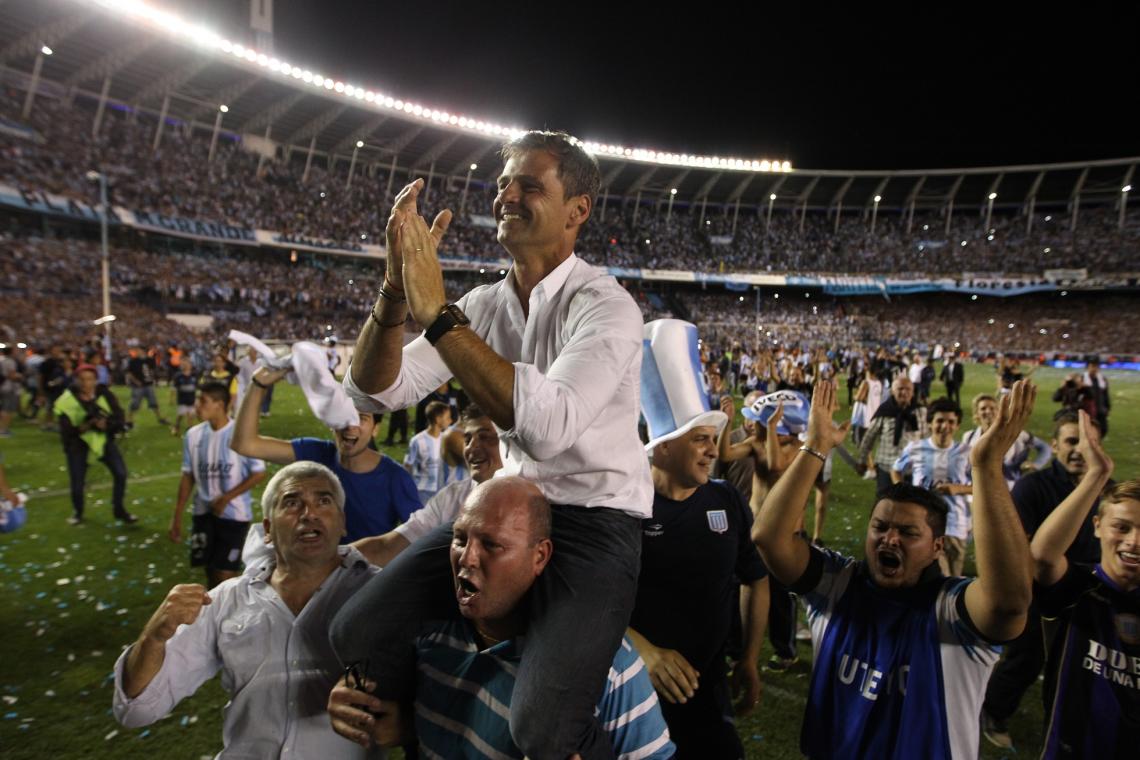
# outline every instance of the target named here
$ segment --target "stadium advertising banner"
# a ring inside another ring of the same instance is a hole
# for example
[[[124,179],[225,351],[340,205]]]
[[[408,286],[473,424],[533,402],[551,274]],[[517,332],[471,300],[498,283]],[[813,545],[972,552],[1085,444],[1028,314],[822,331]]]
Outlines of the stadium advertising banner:
[[[28,211],[56,216],[62,216],[81,221],[99,222],[101,218],[101,213],[98,208],[87,204],[60,196],[36,190],[24,190],[0,183],[0,204]],[[118,209],[112,207],[108,220],[111,224],[123,223]]]
[[[211,240],[244,245],[257,245],[255,231],[249,228],[218,222],[174,217],[148,212],[135,212],[125,211],[125,215],[133,216],[133,222],[127,221],[129,225],[137,228],[170,233],[178,236],[202,240]]]
[[[384,248],[376,245],[346,244],[331,240],[300,235],[294,235],[259,229],[254,231],[256,240],[261,245],[344,255],[384,258],[385,254]]]

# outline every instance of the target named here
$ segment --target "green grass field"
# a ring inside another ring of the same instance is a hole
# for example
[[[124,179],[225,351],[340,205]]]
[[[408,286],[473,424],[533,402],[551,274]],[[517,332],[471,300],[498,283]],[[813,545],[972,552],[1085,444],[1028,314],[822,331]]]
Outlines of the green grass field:
[[[87,523],[73,528],[64,522],[70,511],[64,460],[57,434],[46,433],[24,421],[13,424],[14,437],[0,441],[11,485],[29,494],[29,523],[17,533],[0,535],[0,584],[7,596],[0,612],[0,699],[0,755],[10,760],[47,757],[198,758],[220,750],[221,710],[226,698],[215,680],[178,706],[171,716],[146,730],[124,730],[111,717],[111,668],[122,648],[131,642],[172,584],[202,581],[202,574],[189,568],[186,547],[172,544],[166,534],[177,486],[181,452],[180,443],[144,409],[122,447],[131,474],[127,507],[142,519],[133,526],[120,526],[110,518],[110,476],[100,464],[92,467],[88,480]],[[801,664],[788,673],[764,674],[765,693],[758,711],[738,725],[749,757],[798,758],[798,736],[810,663],[810,646],[800,644]],[[873,487],[837,461],[826,535],[830,547],[859,555]],[[1140,376],[1108,372],[1113,385],[1112,431],[1105,444],[1117,464],[1117,480],[1139,474]],[[324,435],[328,432],[312,417],[296,388],[281,386],[262,431],[274,436]],[[1038,755],[1041,717],[1039,688],[1032,689],[1011,728],[1021,758]],[[1044,386],[1030,429],[1048,439],[1054,405],[1047,400],[1064,373],[1041,369],[1034,378]],[[988,367],[968,366],[964,399],[993,386],[993,373]],[[164,389],[160,389],[165,413],[173,413]],[[389,448],[386,453],[400,460],[404,451]],[[982,757],[1003,757],[985,746]]]

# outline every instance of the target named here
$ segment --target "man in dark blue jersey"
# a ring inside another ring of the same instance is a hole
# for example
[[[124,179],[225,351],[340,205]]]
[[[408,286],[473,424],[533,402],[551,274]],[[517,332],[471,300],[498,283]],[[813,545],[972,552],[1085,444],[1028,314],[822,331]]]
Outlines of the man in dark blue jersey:
[[[803,598],[808,608],[815,657],[800,747],[811,758],[929,758],[935,760],[977,757],[979,737],[978,716],[988,676],[998,656],[998,644],[1016,637],[1024,627],[1031,594],[1029,548],[1001,472],[1003,455],[1023,428],[1033,408],[1036,386],[1021,380],[1001,403],[998,418],[972,450],[974,527],[978,578],[943,577],[939,570],[947,508],[944,500],[926,489],[897,483],[881,495],[871,514],[862,561],[814,547],[795,535],[796,524],[828,452],[845,438],[848,425],[837,428],[830,422],[837,405],[834,383],[816,383],[805,444],[764,503],[752,534],[771,573]]]

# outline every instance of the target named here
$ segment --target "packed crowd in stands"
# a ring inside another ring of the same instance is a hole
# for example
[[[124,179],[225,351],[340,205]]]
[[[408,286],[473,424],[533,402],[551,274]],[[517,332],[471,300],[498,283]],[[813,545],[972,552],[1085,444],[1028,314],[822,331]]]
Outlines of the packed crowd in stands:
[[[1070,231],[1066,214],[1041,211],[1031,234],[1026,234],[1024,217],[996,212],[987,231],[974,211],[962,211],[954,217],[948,235],[942,217],[918,211],[909,231],[899,210],[879,209],[874,235],[861,211],[845,215],[838,226],[823,212],[809,211],[805,218],[777,208],[767,224],[766,208],[690,207],[681,203],[669,210],[664,202],[644,203],[635,215],[632,204],[610,198],[583,234],[578,247],[592,263],[624,267],[734,272],[890,273],[903,276],[925,273],[999,272],[1039,274],[1045,268],[1086,267],[1094,273],[1140,271],[1140,212],[1129,213],[1124,229],[1118,230],[1116,211],[1108,207],[1082,208],[1076,233]],[[314,160],[305,179],[305,151],[295,149],[289,159],[265,160],[226,137],[220,140],[213,161],[208,161],[210,135],[167,126],[158,149],[152,151],[155,127],[152,117],[108,109],[98,135],[91,137],[92,112],[81,104],[69,107],[45,98],[37,102],[29,123],[43,139],[40,143],[0,133],[0,181],[23,189],[47,191],[94,203],[97,193],[84,174],[99,165],[112,177],[113,202],[129,209],[237,225],[332,241],[344,246],[381,242],[391,202],[387,171],[381,166],[356,166],[351,187],[346,187],[349,160],[343,155],[330,167],[325,157]],[[499,260],[493,232],[471,218],[489,213],[494,188],[474,179],[465,193],[462,178],[437,178],[425,193],[424,210],[465,209],[452,225],[445,254],[458,257]],[[19,123],[20,96],[10,92],[0,98],[0,116]],[[407,179],[398,168],[395,183]]]

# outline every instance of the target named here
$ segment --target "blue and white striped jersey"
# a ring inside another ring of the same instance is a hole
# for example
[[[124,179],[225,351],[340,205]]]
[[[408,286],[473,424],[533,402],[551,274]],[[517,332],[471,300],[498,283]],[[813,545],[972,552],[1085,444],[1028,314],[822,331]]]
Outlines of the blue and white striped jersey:
[[[235,423],[231,420],[223,427],[215,432],[208,422],[203,422],[189,429],[184,435],[182,472],[193,476],[196,486],[193,502],[193,514],[198,515],[208,513],[210,501],[232,489],[252,473],[264,471],[265,467],[261,460],[240,455],[231,449],[230,445]],[[220,518],[242,522],[251,522],[253,518],[251,491],[247,491],[228,503]]]
[[[1022,465],[1029,461],[1035,469],[1039,470],[1047,466],[1051,460],[1053,455],[1052,448],[1049,443],[1035,436],[1027,431],[1022,431],[1003,457],[1003,474],[1010,490],[1022,474]],[[966,432],[962,437],[962,443],[972,448],[982,434],[982,430],[977,427]]]
[[[956,443],[946,448],[938,448],[931,437],[908,443],[893,465],[895,471],[901,473],[910,472],[909,480],[913,485],[931,489],[938,483],[971,484],[970,446],[963,443]],[[964,540],[969,537],[972,526],[970,503],[966,495],[942,495],[950,507],[947,517],[946,534]]]
[[[480,652],[469,623],[465,621],[440,621],[417,639],[417,674],[415,712],[415,727],[422,754],[428,758],[490,758],[494,760],[524,757],[511,738],[509,724],[511,697],[521,653],[514,640],[504,641]],[[596,714],[599,724],[609,736],[618,760],[664,760],[676,753],[643,662],[627,637],[616,652]]]
[[[875,586],[861,563],[837,553],[813,548],[807,572],[793,587],[807,605],[814,652],[814,663],[801,737],[801,749],[810,758],[858,758],[948,760],[978,757],[979,715],[988,679],[1001,650],[976,631],[965,610],[964,593],[971,579],[941,576],[933,564],[917,586],[894,591]]]

